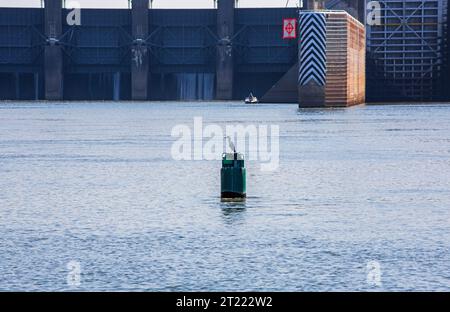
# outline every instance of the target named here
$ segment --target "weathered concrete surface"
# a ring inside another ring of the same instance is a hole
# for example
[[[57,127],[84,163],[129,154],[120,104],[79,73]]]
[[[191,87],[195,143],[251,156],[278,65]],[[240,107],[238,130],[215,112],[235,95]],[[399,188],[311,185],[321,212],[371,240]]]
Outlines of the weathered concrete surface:
[[[327,66],[326,93],[326,101],[325,106],[332,107],[343,107],[361,104],[365,102],[365,84],[366,80],[365,69],[365,57],[366,53],[365,44],[365,27],[355,19],[345,12],[337,13],[328,14],[327,19]]]

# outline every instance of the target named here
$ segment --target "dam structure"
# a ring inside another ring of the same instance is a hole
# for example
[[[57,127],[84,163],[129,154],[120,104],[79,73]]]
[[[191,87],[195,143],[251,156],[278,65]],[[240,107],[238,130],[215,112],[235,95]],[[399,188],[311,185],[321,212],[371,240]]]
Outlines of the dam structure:
[[[69,25],[66,18],[72,10],[62,8],[62,0],[45,0],[45,8],[0,8],[0,99],[21,100],[223,100],[242,99],[251,92],[262,95],[286,73],[297,60],[298,49],[296,40],[283,40],[282,35],[283,19],[298,17],[298,8],[235,8],[235,0],[219,0],[216,9],[149,9],[147,0],[132,0],[132,9],[80,9],[80,25]]]
[[[447,18],[447,0],[378,0],[379,7],[373,8],[373,1],[355,0],[305,0],[303,8],[237,8],[234,0],[219,0],[215,9],[150,9],[148,0],[133,0],[129,9],[80,9],[78,22],[71,9],[63,8],[63,0],[45,0],[43,8],[0,8],[0,100],[89,100],[182,101],[242,100],[251,92],[265,103],[298,103],[299,42],[300,28],[296,38],[283,39],[284,21],[298,19],[302,11],[320,9],[344,11],[366,26],[366,101],[399,101],[443,99],[448,89],[444,85],[448,75]],[[377,23],[368,24],[367,17],[375,11],[379,16]]]
[[[367,65],[368,77],[367,86],[368,98],[374,101],[435,101],[443,99],[448,88],[448,42],[446,38],[448,33],[448,0],[385,0],[381,1],[367,1],[367,13],[369,18],[366,22],[367,36]]]

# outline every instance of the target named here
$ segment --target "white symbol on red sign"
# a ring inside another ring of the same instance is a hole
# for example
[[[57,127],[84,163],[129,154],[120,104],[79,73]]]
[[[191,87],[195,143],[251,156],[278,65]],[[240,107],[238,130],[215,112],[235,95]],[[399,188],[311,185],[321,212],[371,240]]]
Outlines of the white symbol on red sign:
[[[297,37],[297,19],[293,18],[291,19],[284,19],[283,22],[283,39],[296,39]]]

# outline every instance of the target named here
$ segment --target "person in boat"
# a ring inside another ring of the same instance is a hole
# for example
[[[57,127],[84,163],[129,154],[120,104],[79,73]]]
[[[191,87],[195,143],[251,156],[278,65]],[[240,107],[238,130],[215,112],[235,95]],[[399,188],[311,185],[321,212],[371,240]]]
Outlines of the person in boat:
[[[254,93],[250,93],[250,94],[245,100],[245,102],[249,104],[258,103],[258,99],[252,94]]]

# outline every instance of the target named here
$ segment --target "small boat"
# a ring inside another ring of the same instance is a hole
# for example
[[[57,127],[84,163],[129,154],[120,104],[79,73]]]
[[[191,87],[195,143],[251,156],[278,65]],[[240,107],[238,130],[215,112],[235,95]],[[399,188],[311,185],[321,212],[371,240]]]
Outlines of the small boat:
[[[258,98],[252,95],[254,94],[250,93],[250,95],[245,99],[245,103],[248,104],[258,104],[259,102]]]

